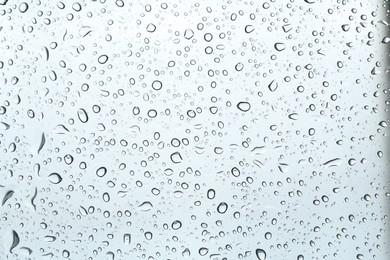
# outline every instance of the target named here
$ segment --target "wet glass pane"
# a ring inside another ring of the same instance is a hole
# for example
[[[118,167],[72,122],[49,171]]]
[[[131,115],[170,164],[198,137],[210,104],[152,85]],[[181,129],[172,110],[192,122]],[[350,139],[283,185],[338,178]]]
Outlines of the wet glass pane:
[[[110,0],[78,1],[0,0],[0,259],[197,259],[299,260],[316,259],[389,259],[388,229],[389,179],[389,46],[390,41],[388,1],[320,0],[212,1],[134,1]]]

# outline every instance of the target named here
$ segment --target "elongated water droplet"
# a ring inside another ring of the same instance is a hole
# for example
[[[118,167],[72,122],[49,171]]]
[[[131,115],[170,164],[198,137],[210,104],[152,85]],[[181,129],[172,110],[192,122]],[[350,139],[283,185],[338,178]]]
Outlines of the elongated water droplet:
[[[214,199],[215,197],[216,192],[215,191],[214,189],[209,189],[207,192],[207,198],[210,199]]]
[[[124,233],[123,239],[123,243],[128,244],[132,243],[131,242],[131,234],[126,233],[125,235]]]
[[[2,206],[13,196],[14,192],[15,191],[11,190],[9,192],[8,190],[3,198],[2,202]]]
[[[37,164],[34,164],[33,170],[38,177],[40,177],[40,164],[36,163]]]
[[[10,125],[4,122],[0,122],[0,129],[2,130],[6,130],[10,129]]]
[[[34,193],[31,199],[31,203],[34,209],[35,211],[36,209],[36,205],[34,201],[36,199],[37,195],[37,187],[35,187],[34,192]]]
[[[298,120],[299,116],[297,113],[292,113],[288,115],[288,118],[292,120]]]
[[[42,132],[41,139],[37,152],[38,155],[39,153],[42,149],[46,142],[45,134],[43,133]]]
[[[144,202],[138,206],[138,208],[140,211],[144,211],[145,212],[150,211],[153,207],[152,203],[148,201],[146,201]]]
[[[231,171],[232,175],[235,177],[239,177],[240,175],[240,171],[237,167],[233,167]]]
[[[77,112],[79,120],[83,123],[86,123],[88,120],[88,115],[86,111],[82,108],[80,108]]]
[[[339,158],[334,158],[336,159],[332,159],[322,164],[325,165],[323,166],[330,167],[339,166],[342,162],[343,161]]]
[[[13,241],[10,248],[10,252],[11,254],[13,250],[20,242],[20,241],[18,233],[14,230],[12,231]]]
[[[54,133],[59,134],[65,134],[69,132],[69,131],[64,125],[60,124],[61,125],[57,125],[53,131]]]

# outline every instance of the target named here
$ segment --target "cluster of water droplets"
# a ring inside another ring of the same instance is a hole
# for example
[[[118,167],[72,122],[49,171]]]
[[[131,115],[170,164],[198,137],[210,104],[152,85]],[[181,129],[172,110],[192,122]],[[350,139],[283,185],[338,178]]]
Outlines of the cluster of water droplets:
[[[389,86],[387,80],[387,45],[390,41],[387,19],[387,1],[378,6],[375,2],[298,0],[282,1],[173,1],[169,2],[106,0],[71,2],[31,0],[27,2],[0,0],[0,143],[2,154],[0,161],[0,219],[0,259],[259,259],[388,259],[387,233],[389,192],[386,176],[389,172],[388,129]]]

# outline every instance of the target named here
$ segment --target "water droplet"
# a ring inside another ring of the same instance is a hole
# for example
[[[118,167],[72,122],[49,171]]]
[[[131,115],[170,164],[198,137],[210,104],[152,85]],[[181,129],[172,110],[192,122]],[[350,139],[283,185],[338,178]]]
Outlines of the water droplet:
[[[278,42],[274,44],[274,48],[278,51],[282,51],[285,50],[286,47],[284,43],[282,43]]]
[[[106,193],[103,193],[102,197],[103,201],[107,203],[108,202],[110,201],[110,196],[108,192],[104,192]]]
[[[161,90],[162,86],[162,82],[157,80],[155,80],[152,84],[152,88],[157,91],[160,90]]]
[[[199,254],[202,256],[206,256],[204,255],[208,254],[209,249],[204,247],[203,247],[199,249]]]
[[[256,249],[255,254],[256,252],[256,256],[258,260],[265,260],[266,258],[266,252],[262,249]]]
[[[71,253],[67,250],[63,250],[62,252],[62,256],[65,258],[69,258],[70,254]]]
[[[49,181],[54,184],[58,184],[62,181],[62,177],[57,173],[51,173],[48,178],[49,178]]]
[[[128,244],[132,243],[131,242],[131,234],[126,233],[126,234],[123,235],[123,243]]]
[[[86,123],[88,120],[88,115],[86,111],[82,108],[80,108],[77,112],[79,120],[83,123]]]
[[[218,213],[223,214],[227,211],[228,207],[227,203],[223,202],[221,202],[217,207],[217,209]]]
[[[175,220],[172,224],[171,226],[173,230],[177,230],[181,228],[182,227],[182,223],[178,220]]]
[[[390,37],[386,36],[382,39],[382,43],[387,44],[390,42]]]
[[[14,230],[12,230],[12,243],[10,247],[10,253],[12,253],[13,249],[18,246],[19,242],[20,244],[20,239],[18,233]]]
[[[138,206],[138,209],[141,211],[145,212],[150,211],[153,207],[152,203],[148,201],[146,201],[144,202]]]
[[[232,175],[235,177],[239,177],[240,175],[240,171],[237,167],[233,167],[231,171]]]
[[[186,29],[184,33],[184,35],[185,39],[190,40],[194,35],[194,34],[193,30],[189,29]]]
[[[215,190],[213,189],[209,189],[207,192],[207,198],[210,199],[214,199],[216,194]]]
[[[106,167],[101,167],[96,170],[96,175],[99,177],[104,177],[106,175],[107,171]]]
[[[348,160],[348,164],[351,166],[354,166],[356,163],[356,159],[352,158]]]
[[[349,24],[345,24],[341,26],[343,31],[345,32],[349,31],[350,27],[350,25]]]
[[[240,102],[237,104],[237,108],[243,112],[246,112],[250,110],[251,106],[249,102]]]
[[[25,13],[28,9],[29,7],[27,3],[26,2],[22,2],[19,6],[19,10],[21,13]]]
[[[249,34],[249,33],[253,32],[255,28],[254,27],[253,25],[246,25],[245,28],[245,32]]]
[[[176,164],[181,163],[183,159],[182,158],[181,154],[178,152],[174,152],[176,153],[172,153],[170,156],[172,162]]]
[[[101,64],[105,64],[108,60],[108,56],[104,54],[98,57],[98,62]]]
[[[156,28],[156,26],[154,24],[150,23],[149,25],[148,23],[146,30],[149,32],[155,32]]]
[[[292,120],[298,120],[299,116],[297,113],[292,113],[288,115],[288,118]]]
[[[43,133],[42,132],[41,139],[37,152],[38,155],[39,153],[42,149],[46,142],[45,134]]]
[[[273,79],[269,85],[268,84],[268,89],[272,92],[274,92],[278,87],[278,83],[274,80]]]
[[[10,129],[10,125],[4,122],[1,122],[0,125],[0,129],[2,130],[6,130]]]
[[[13,190],[10,190],[6,192],[3,198],[1,206],[2,204],[2,206],[5,205],[6,202],[13,196],[14,192]]]
[[[235,69],[236,71],[240,71],[243,70],[244,66],[244,64],[240,62],[235,65]]]
[[[324,163],[323,162],[323,166],[329,167],[333,167],[341,165],[342,161],[340,158],[336,158],[332,159]]]

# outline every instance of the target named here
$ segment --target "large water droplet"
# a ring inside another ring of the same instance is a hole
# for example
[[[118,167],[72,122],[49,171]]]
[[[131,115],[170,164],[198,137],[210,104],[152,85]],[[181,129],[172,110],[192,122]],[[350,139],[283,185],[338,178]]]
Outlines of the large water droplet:
[[[258,260],[265,260],[266,258],[266,252],[262,249],[256,249],[255,254],[256,252],[256,256]]]
[[[99,177],[104,177],[106,175],[107,171],[106,167],[101,167],[96,170],[96,175]]]
[[[274,48],[278,51],[283,51],[286,47],[284,43],[283,43],[278,42],[274,44]]]
[[[62,181],[62,177],[57,173],[53,173],[48,176],[50,177],[48,177],[50,182],[54,184],[58,184]]]
[[[88,120],[88,115],[86,111],[82,108],[80,108],[77,112],[79,120],[83,123],[86,123]]]
[[[270,84],[269,83],[268,87],[271,92],[274,92],[278,87],[278,83],[274,80],[272,80]]]
[[[250,110],[251,106],[249,102],[240,102],[237,104],[237,108],[243,112],[246,112]]]
[[[217,209],[218,213],[223,214],[227,211],[228,207],[227,203],[223,202],[222,202],[218,205]]]

